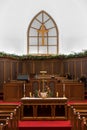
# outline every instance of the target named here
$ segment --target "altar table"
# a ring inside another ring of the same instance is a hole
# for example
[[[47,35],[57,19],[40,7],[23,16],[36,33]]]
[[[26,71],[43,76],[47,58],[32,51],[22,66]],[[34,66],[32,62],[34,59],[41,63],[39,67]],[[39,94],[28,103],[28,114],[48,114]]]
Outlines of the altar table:
[[[24,97],[22,98],[21,99],[21,104],[22,102],[21,111],[21,120],[59,120],[57,119],[62,120],[66,120],[67,118],[67,100],[69,100],[65,97],[53,98],[34,98],[28,97]]]

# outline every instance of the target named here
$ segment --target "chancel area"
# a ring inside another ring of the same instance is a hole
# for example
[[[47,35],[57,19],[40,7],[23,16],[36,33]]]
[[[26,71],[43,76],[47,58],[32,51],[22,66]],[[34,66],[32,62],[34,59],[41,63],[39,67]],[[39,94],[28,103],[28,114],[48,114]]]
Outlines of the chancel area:
[[[87,128],[87,68],[86,70],[87,62],[87,57],[66,57],[59,55],[59,31],[56,23],[54,19],[46,12],[42,10],[32,19],[28,27],[27,34],[27,55],[22,57],[23,56],[18,56],[14,57],[10,56],[4,56],[0,57],[0,96],[1,100],[0,107],[0,115],[2,118],[1,117],[0,121],[5,122],[5,117],[7,120],[7,117],[13,118],[13,123],[16,121],[32,121],[30,120],[37,121],[61,121],[59,120],[66,121],[70,120],[71,124],[71,125],[70,129],[74,130],[78,129],[79,130],[86,130]],[[0,127],[0,129],[4,127],[4,123]],[[18,125],[14,129],[14,130],[18,129]],[[12,113],[15,115],[10,115],[10,113]],[[9,118],[8,122],[10,122],[11,120]],[[14,108],[16,112],[13,112]],[[78,120],[81,119],[81,122]],[[6,130],[8,129],[3,128]],[[78,125],[75,124],[77,123]]]

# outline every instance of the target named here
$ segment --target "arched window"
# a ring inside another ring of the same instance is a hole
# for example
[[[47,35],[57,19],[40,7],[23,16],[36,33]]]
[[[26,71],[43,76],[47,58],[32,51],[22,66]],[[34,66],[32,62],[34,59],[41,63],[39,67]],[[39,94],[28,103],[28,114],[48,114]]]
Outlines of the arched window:
[[[27,35],[27,54],[39,54],[37,55],[46,54],[46,55],[53,54],[58,54],[59,50],[59,38],[57,26],[55,22],[52,17],[45,12],[46,11],[42,11],[38,13],[32,20],[28,28]]]

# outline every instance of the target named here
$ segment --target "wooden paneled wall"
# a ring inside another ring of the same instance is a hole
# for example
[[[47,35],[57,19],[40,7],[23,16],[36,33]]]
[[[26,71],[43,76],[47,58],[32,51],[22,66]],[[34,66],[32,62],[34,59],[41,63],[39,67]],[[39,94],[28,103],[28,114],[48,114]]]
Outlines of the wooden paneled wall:
[[[3,87],[2,87],[4,82],[8,82],[8,80],[14,80],[16,79],[18,74],[35,74],[35,73],[39,74],[41,70],[43,70],[47,71],[48,74],[59,74],[61,76],[62,74],[62,76],[66,74],[67,73],[69,73],[74,76],[75,80],[76,79],[82,75],[85,74],[87,77],[87,57],[83,58],[79,58],[65,59],[56,59],[40,60],[20,60],[8,58],[0,58],[0,91],[4,90],[3,89]]]
[[[87,66],[87,57],[83,58],[74,58],[66,60],[63,60],[63,74],[69,73],[74,76],[75,80],[76,79],[82,76],[83,75],[87,76],[87,68],[86,70]]]
[[[47,71],[48,74],[61,74],[62,70],[62,61],[60,60],[32,60],[28,61],[30,60],[24,61],[26,60],[22,61],[23,69],[22,73],[27,74],[28,72],[28,74],[32,73],[36,73],[39,74],[41,70],[43,70]]]
[[[22,63],[20,61],[12,59],[6,58],[0,58],[0,92],[4,91],[3,90],[3,84],[4,82],[8,82],[10,80],[15,80],[17,77],[18,73],[22,73]]]

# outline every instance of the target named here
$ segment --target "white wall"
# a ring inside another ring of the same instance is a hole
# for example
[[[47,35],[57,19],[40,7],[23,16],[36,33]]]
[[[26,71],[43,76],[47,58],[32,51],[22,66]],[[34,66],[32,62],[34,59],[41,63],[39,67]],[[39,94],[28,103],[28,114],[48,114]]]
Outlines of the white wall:
[[[46,11],[46,12],[52,16],[56,23],[58,27],[59,31],[59,53],[62,54],[68,54],[74,52],[79,52],[87,49],[87,0],[0,0],[0,52],[4,51],[12,54],[19,54],[17,55],[26,54],[27,52],[27,29],[30,22],[35,15],[42,10]]]

